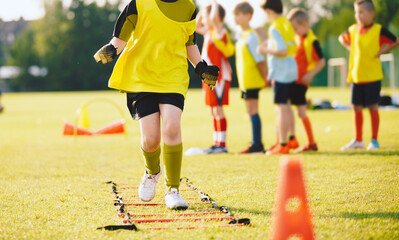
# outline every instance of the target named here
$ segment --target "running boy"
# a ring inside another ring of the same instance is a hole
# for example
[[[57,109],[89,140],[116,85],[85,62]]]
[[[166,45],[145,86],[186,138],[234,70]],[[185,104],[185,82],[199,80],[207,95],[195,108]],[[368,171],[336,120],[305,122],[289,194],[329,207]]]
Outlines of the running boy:
[[[202,34],[204,37],[204,42],[202,50],[202,57],[210,64],[217,65],[221,70],[221,71],[214,90],[211,90],[207,85],[203,84],[203,91],[205,98],[205,104],[211,108],[211,112],[213,119],[213,125],[214,129],[213,136],[213,144],[209,149],[205,149],[204,152],[208,154],[219,153],[227,153],[226,142],[227,121],[224,113],[223,106],[228,105],[230,84],[232,73],[232,71],[227,59],[234,54],[234,46],[231,42],[228,33],[224,27],[223,22],[225,15],[225,11],[223,7],[214,1],[204,9],[201,10],[197,19],[197,25],[196,32]]]
[[[265,153],[269,155],[282,154],[288,154],[291,147],[287,145],[288,139],[288,133],[289,129],[293,129],[294,123],[294,115],[290,103],[290,96],[293,85],[297,79],[297,67],[294,55],[297,48],[295,42],[295,33],[291,24],[286,18],[282,16],[283,8],[281,0],[266,0],[261,5],[267,15],[268,20],[272,23],[268,31],[269,37],[268,41],[259,46],[258,52],[268,54],[268,80],[274,80],[274,103],[277,104],[277,119],[278,125],[279,143]]]
[[[354,4],[356,24],[350,26],[348,30],[339,36],[339,41],[344,47],[350,51],[348,82],[352,84],[352,103],[354,111],[356,138],[340,149],[342,150],[361,149],[365,147],[362,131],[363,125],[363,116],[362,111],[363,107],[368,107],[371,116],[372,134],[372,138],[366,150],[379,149],[379,144],[377,140],[379,125],[379,120],[378,104],[380,100],[381,81],[383,77],[382,67],[379,56],[393,49],[399,45],[399,40],[385,28],[378,24],[373,22],[375,12],[374,3],[370,0],[356,0]]]
[[[145,163],[146,170],[139,187],[139,198],[143,201],[150,201],[154,198],[157,182],[161,174],[160,159],[161,151],[160,147],[161,135],[163,139],[163,155],[167,192],[165,196],[166,206],[171,209],[185,209],[189,206],[179,193],[180,176],[182,159],[181,116],[189,83],[187,57],[195,67],[195,71],[203,80],[205,84],[214,85],[218,76],[218,68],[214,66],[209,66],[201,59],[198,47],[194,44],[194,38],[196,9],[194,3],[190,0],[132,0],[120,15],[116,23],[112,40],[95,54],[95,59],[105,64],[111,61],[124,49],[114,68],[112,75],[109,81],[109,87],[114,88],[127,93],[127,104],[132,117],[139,120],[141,132],[141,148]]]
[[[256,52],[256,50],[259,44],[259,39],[255,31],[250,28],[250,21],[254,11],[251,5],[247,2],[243,2],[236,5],[233,12],[235,17],[235,22],[241,27],[242,31],[240,38],[236,43],[236,57],[237,73],[239,85],[242,92],[242,98],[245,99],[246,108],[251,120],[252,128],[252,144],[247,148],[239,153],[264,153],[264,148],[261,135],[261,120],[258,113],[258,107],[259,91],[266,85],[267,77],[267,72],[266,63],[263,55]]]
[[[304,9],[298,8],[293,8],[288,14],[288,18],[291,22],[296,34],[296,43],[298,48],[295,54],[295,57],[298,69],[298,79],[293,86],[291,97],[291,104],[296,105],[297,107],[298,115],[301,119],[307,135],[308,140],[308,144],[301,148],[301,151],[317,151],[318,149],[317,145],[314,139],[313,133],[310,121],[306,113],[307,106],[306,93],[311,81],[313,77],[323,69],[325,65],[325,60],[319,42],[313,32],[310,28],[308,15]]]

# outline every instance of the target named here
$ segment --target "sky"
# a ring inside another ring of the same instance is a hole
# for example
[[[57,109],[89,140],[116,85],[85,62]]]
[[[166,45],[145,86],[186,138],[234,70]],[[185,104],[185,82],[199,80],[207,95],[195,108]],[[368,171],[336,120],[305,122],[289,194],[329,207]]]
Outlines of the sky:
[[[18,20],[21,16],[26,20],[34,20],[40,18],[44,15],[43,4],[43,0],[0,0],[0,17],[3,21],[7,21]],[[84,0],[88,3],[96,1],[100,4],[104,4],[105,0]],[[65,6],[68,6],[71,2],[71,0],[63,0]],[[127,4],[130,1],[126,1]],[[112,0],[109,1],[112,2]]]
[[[26,20],[32,20],[40,18],[44,15],[43,4],[43,0],[0,0],[0,17],[3,21],[7,21],[18,20],[21,16]],[[266,20],[265,16],[259,7],[261,0],[249,0],[253,7],[254,7],[255,11],[251,24],[252,27],[258,27],[262,25]],[[243,0],[219,0],[218,2],[223,5],[226,11],[226,23],[234,23],[232,12],[233,9],[236,4]],[[197,0],[198,5],[203,6],[208,4],[211,0]],[[96,1],[99,5],[103,4],[106,0],[86,0],[86,2],[91,2]],[[65,7],[70,4],[71,0],[64,0]],[[126,4],[130,2],[130,0],[123,0]],[[234,28],[234,24],[228,24],[231,26]]]

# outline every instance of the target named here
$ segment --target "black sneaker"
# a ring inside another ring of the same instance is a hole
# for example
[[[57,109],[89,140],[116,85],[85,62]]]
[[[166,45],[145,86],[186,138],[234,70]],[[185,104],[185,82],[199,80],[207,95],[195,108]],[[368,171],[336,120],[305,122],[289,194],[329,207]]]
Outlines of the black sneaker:
[[[257,153],[261,154],[265,153],[265,150],[263,144],[259,145],[253,145],[253,144],[246,149],[238,153],[243,154]]]

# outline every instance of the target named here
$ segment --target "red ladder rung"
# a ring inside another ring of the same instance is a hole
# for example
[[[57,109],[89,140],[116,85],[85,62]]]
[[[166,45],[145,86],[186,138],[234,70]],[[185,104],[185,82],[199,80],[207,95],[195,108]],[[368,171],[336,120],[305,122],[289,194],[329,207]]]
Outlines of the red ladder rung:
[[[127,219],[123,220],[123,223],[143,223],[162,222],[166,222],[185,221],[222,221],[226,220],[239,219],[236,217],[211,217],[207,218],[176,218],[158,219]]]

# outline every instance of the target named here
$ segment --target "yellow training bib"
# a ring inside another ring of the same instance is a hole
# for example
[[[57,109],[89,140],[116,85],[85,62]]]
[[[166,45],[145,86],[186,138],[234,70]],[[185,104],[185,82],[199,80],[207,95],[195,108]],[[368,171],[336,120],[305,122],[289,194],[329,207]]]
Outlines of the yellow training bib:
[[[308,72],[314,69],[318,63],[318,61],[315,61],[312,55],[313,53],[313,44],[317,39],[317,37],[316,37],[311,29],[309,29],[308,33],[304,41],[304,47],[306,55],[307,61],[308,61],[307,72]]]
[[[294,55],[297,49],[297,46],[295,42],[295,32],[293,28],[291,23],[284,17],[280,17],[277,19],[271,24],[270,29],[271,29],[275,28],[281,35],[287,47],[287,55],[284,57],[280,57],[283,58],[295,56]],[[269,34],[270,39],[272,35],[273,34]]]
[[[174,21],[164,15],[157,5],[155,0],[136,0],[138,18],[136,28],[115,66],[109,81],[109,87],[121,90],[127,92],[146,92],[169,93],[179,93],[185,96],[188,88],[189,82],[186,43],[195,30],[195,20],[188,22],[180,22]]]
[[[265,82],[258,69],[257,63],[252,55],[248,49],[246,39],[248,35],[252,33],[257,33],[253,29],[249,29],[244,32],[241,37],[236,44],[236,58],[237,74],[239,85],[241,89],[249,89],[262,88],[265,86]]]
[[[351,40],[351,45],[349,67],[348,82],[359,83],[370,82],[382,80],[383,76],[382,67],[379,57],[377,55],[380,49],[379,43],[380,39],[381,25],[375,23],[365,34],[359,34],[359,25],[352,25],[349,29],[350,36]]]

